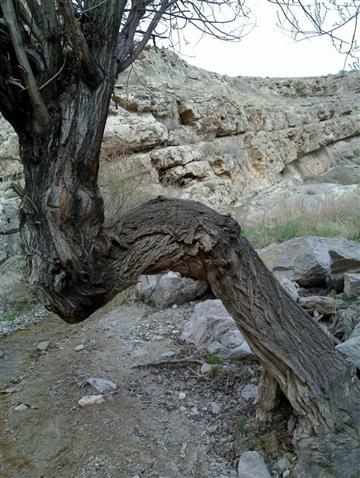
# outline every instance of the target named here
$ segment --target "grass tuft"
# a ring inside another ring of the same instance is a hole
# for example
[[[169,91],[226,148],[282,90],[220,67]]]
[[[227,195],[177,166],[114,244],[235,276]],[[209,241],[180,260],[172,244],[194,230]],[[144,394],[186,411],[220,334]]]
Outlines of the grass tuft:
[[[285,241],[296,237],[307,236],[332,237],[344,237],[351,240],[360,241],[360,198],[355,196],[354,198],[339,199],[320,204],[315,209],[302,208],[300,203],[291,208],[283,208],[272,211],[272,214],[262,220],[260,224],[243,228],[243,233],[249,240],[255,249],[259,249],[273,243]]]

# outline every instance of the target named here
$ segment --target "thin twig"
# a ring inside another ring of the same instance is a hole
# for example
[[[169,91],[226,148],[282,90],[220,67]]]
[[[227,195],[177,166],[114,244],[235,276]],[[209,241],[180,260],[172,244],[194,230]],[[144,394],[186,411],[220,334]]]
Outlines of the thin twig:
[[[42,90],[44,88],[58,76],[59,76],[62,71],[64,67],[66,62],[66,57],[65,59],[62,66],[61,67],[55,74],[42,85],[39,88],[39,90]]]

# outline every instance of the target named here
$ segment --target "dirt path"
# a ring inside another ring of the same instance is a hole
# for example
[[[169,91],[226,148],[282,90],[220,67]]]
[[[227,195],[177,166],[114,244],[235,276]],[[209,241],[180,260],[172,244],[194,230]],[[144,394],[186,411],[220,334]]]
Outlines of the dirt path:
[[[173,352],[184,355],[184,348],[178,340],[182,325],[191,312],[191,305],[165,311],[156,311],[145,305],[121,305],[111,304],[82,324],[70,326],[53,317],[2,339],[1,377],[0,390],[10,389],[10,393],[1,394],[1,446],[3,453],[1,460],[0,475],[5,478],[25,477],[68,478],[114,477],[119,478],[191,478],[224,478],[236,476],[234,468],[215,453],[210,452],[211,435],[218,428],[219,413],[234,408],[235,396],[214,388],[211,378],[201,376],[197,368],[175,369],[130,368],[136,363],[161,359],[164,352]],[[83,395],[98,393],[85,382],[90,376],[107,379],[118,384],[118,393],[106,396],[104,403],[82,408],[77,403]],[[43,340],[50,340],[49,349],[44,353],[36,352],[36,345]],[[15,407],[22,403],[30,407],[25,410],[16,412]],[[73,348],[84,343],[85,349],[77,352]],[[180,391],[185,391],[185,399],[179,400]],[[237,406],[244,409],[244,404],[236,400]]]

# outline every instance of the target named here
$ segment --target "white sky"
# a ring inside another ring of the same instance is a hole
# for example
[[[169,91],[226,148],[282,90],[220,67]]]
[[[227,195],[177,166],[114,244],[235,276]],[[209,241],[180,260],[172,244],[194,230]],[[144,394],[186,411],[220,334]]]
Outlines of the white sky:
[[[222,42],[206,36],[199,41],[199,34],[191,30],[186,36],[187,40],[191,40],[191,44],[181,46],[180,54],[187,62],[208,70],[230,75],[273,77],[315,76],[338,72],[343,69],[345,57],[337,52],[328,37],[319,37],[296,42],[287,34],[276,26],[276,9],[264,0],[256,0],[254,4],[254,12],[257,18],[257,25],[254,30],[239,43]]]

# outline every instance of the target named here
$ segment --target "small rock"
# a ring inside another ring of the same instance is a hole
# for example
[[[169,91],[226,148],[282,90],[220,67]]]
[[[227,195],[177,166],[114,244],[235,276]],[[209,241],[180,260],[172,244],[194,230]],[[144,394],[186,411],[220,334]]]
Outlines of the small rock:
[[[202,349],[206,348],[210,354],[216,354],[223,358],[240,359],[254,355],[253,354],[244,338],[237,328],[233,319],[226,310],[220,300],[207,300],[196,305],[190,319],[185,323],[181,338],[187,342],[195,345],[198,349]]]
[[[281,286],[287,293],[292,299],[293,301],[297,301],[299,296],[299,287],[296,283],[296,282],[290,280],[286,277],[285,276],[281,276],[277,278]]]
[[[273,467],[276,471],[277,470],[282,473],[287,470],[291,468],[291,465],[289,461],[286,457],[283,457],[277,461],[274,465]]]
[[[221,407],[218,403],[214,402],[210,402],[210,404],[211,412],[215,415],[219,414],[221,411]]]
[[[207,282],[197,281],[182,276],[178,273],[174,272],[169,272],[165,274],[150,276],[141,276],[137,286],[137,294],[141,299],[150,300],[156,305],[162,307],[167,307],[188,302],[202,296],[208,288]]]
[[[343,301],[335,299],[331,297],[325,296],[308,296],[299,298],[299,303],[302,308],[309,310],[317,311],[319,314],[323,314],[328,315],[334,314],[340,309],[346,307],[346,305]]]
[[[267,468],[263,458],[258,452],[254,451],[247,451],[241,455],[239,462],[238,469],[238,478],[272,478]]]
[[[257,387],[256,385],[248,384],[243,387],[242,388],[240,392],[240,396],[243,400],[247,401],[250,400],[254,400],[257,396]]]
[[[291,415],[288,421],[287,425],[287,429],[289,433],[293,433],[295,429],[296,425],[296,423],[294,415]]]
[[[77,345],[74,349],[74,351],[78,352],[83,350],[85,349],[85,345],[81,344]]]
[[[192,416],[196,416],[200,413],[199,412],[196,406],[195,406],[190,409],[190,413]]]
[[[179,400],[184,400],[186,397],[186,392],[179,392],[178,397]]]
[[[0,354],[0,358],[1,360],[4,356],[4,353],[1,349]]]
[[[255,400],[255,399],[257,396],[257,387],[256,385],[248,384],[246,385],[244,385],[240,390],[240,397],[241,399],[246,401],[251,400]]]
[[[345,273],[344,276],[344,292],[346,296],[351,297],[360,295],[360,273]]]
[[[78,404],[82,407],[88,406],[90,405],[99,404],[105,401],[103,395],[86,395],[88,396],[83,396],[78,402]]]
[[[176,352],[172,351],[166,351],[161,354],[161,357],[166,358],[171,358],[175,356],[176,356]]]
[[[24,411],[29,409],[29,406],[23,403],[19,404],[19,405],[15,407],[15,411]]]
[[[187,410],[185,406],[180,406],[179,410],[182,412],[185,412]]]
[[[37,346],[37,350],[40,352],[45,352],[49,348],[50,342],[48,341],[40,341]]]
[[[92,377],[87,380],[87,383],[97,390],[98,392],[103,393],[110,393],[116,391],[118,387],[117,384],[114,383],[108,380],[103,379],[99,378],[94,378]]]
[[[186,453],[187,444],[185,441],[182,445],[180,452],[180,456],[183,457],[185,457]]]
[[[205,375],[206,374],[210,374],[212,372],[212,368],[213,368],[211,364],[205,363],[201,366],[200,372]]]

